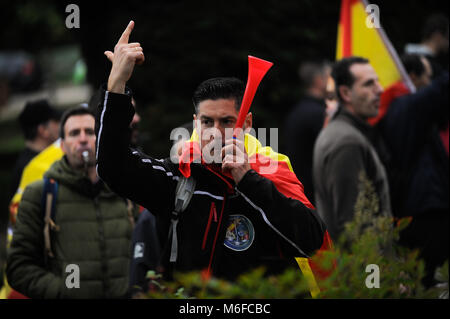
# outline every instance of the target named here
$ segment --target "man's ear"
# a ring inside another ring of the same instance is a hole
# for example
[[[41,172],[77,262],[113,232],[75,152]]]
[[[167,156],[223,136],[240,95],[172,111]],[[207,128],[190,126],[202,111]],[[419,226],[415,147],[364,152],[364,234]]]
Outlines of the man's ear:
[[[350,97],[351,91],[349,87],[345,85],[342,85],[338,87],[339,94],[341,98],[344,102],[345,103],[350,103],[351,99],[351,95]]]
[[[193,114],[193,129],[197,130],[198,133],[197,124],[197,115],[195,114]]]
[[[39,124],[37,127],[37,135],[43,138],[47,138],[49,133],[47,129],[47,125],[45,124]]]
[[[65,141],[62,137],[60,141],[60,146],[64,154],[65,153],[66,153]]]
[[[250,111],[246,116],[244,123],[244,131],[249,131],[252,127],[252,114]]]

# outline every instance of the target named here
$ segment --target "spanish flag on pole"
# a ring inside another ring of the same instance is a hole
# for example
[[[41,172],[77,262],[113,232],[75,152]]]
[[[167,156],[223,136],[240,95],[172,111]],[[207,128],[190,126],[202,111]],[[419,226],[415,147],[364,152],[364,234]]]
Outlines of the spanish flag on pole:
[[[381,99],[379,113],[377,117],[369,120],[372,125],[376,124],[385,114],[390,103],[395,97],[408,93],[415,93],[415,88],[404,68],[399,58],[397,53],[380,24],[380,15],[383,16],[382,10],[378,6],[369,4],[366,0],[341,0],[340,18],[338,28],[336,55],[337,60],[345,57],[356,56],[367,58],[376,71],[384,90]]]

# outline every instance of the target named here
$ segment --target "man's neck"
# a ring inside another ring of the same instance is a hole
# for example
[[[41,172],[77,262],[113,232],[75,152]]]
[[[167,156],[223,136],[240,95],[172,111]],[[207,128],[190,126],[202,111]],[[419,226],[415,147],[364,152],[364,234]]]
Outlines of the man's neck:
[[[349,104],[345,104],[341,107],[343,107],[343,109],[349,113],[354,117],[361,121],[366,122],[367,122],[368,119],[362,117],[355,112],[353,106]]]
[[[37,139],[33,141],[25,141],[25,143],[26,147],[34,151],[39,152],[40,152],[48,146],[49,144],[45,141],[41,139]]]

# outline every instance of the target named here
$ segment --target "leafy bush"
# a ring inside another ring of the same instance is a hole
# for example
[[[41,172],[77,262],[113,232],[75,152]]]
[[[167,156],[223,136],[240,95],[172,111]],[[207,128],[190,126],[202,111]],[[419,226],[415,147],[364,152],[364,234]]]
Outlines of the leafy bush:
[[[371,182],[363,175],[360,175],[360,191],[355,208],[354,219],[345,225],[345,230],[336,243],[333,251],[324,252],[320,257],[313,257],[313,261],[323,270],[332,272],[326,279],[315,278],[321,290],[319,298],[448,298],[448,262],[437,271],[437,279],[442,283],[430,289],[425,289],[421,282],[424,275],[424,262],[418,259],[418,251],[399,246],[396,242],[399,236],[399,232],[409,224],[410,220],[402,219],[393,223],[391,218],[380,215],[378,200]],[[264,268],[259,268],[240,276],[234,283],[216,278],[205,279],[201,272],[181,273],[175,274],[173,282],[162,282],[160,277],[153,272],[149,272],[150,290],[146,298],[261,298],[311,298],[308,285],[299,269],[290,269],[277,276],[265,276]],[[373,270],[366,272],[367,265],[376,265],[379,270],[379,288],[369,288],[375,274]]]

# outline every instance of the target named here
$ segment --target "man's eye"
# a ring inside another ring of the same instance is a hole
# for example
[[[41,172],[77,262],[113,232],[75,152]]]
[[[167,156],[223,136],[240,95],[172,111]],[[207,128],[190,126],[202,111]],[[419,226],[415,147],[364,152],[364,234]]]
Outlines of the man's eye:
[[[228,125],[233,125],[235,121],[232,119],[225,119],[224,121],[223,119],[223,124]]]
[[[211,125],[212,121],[210,120],[203,120],[202,123],[204,125]]]

